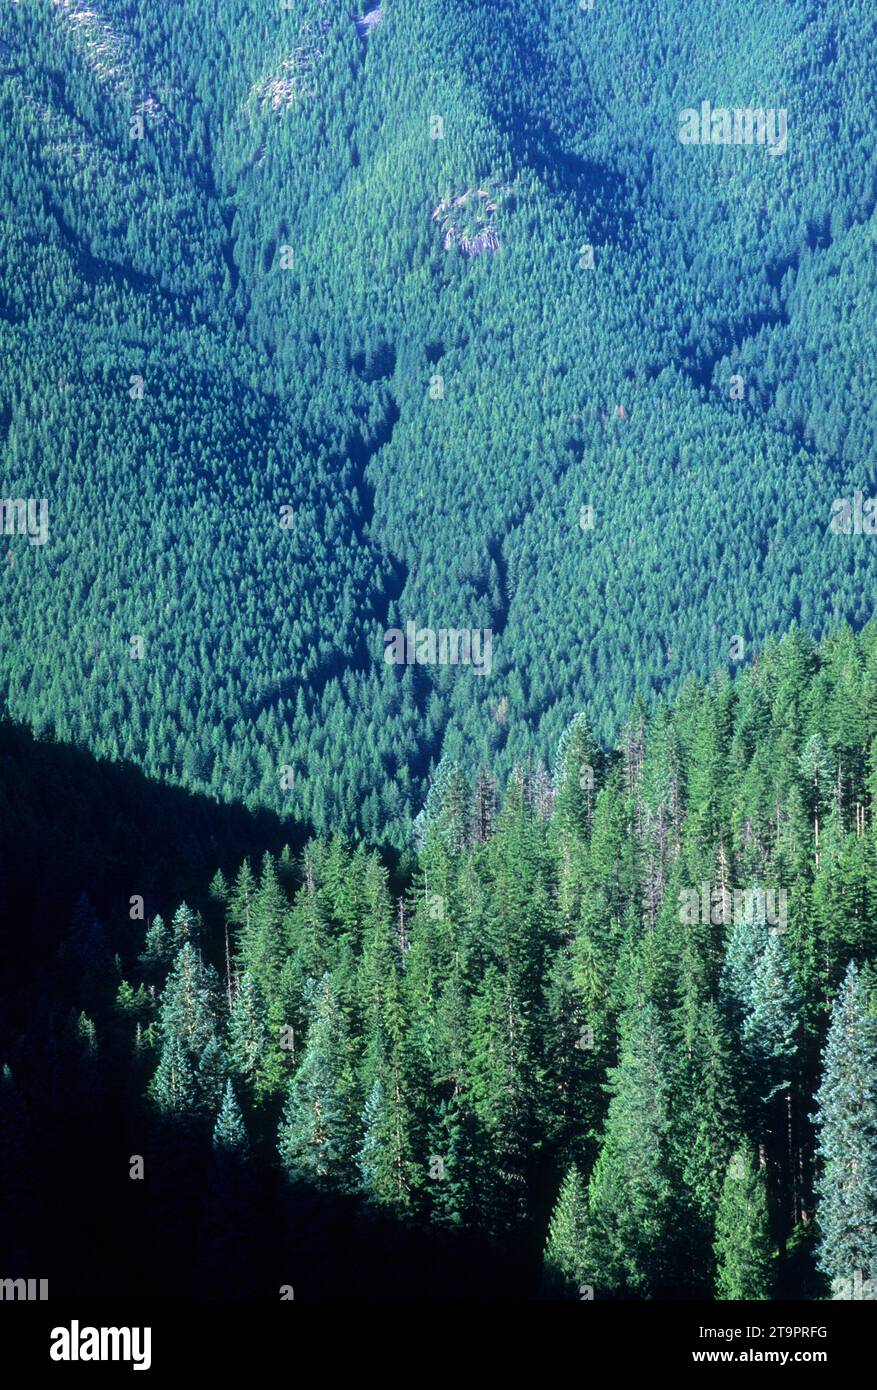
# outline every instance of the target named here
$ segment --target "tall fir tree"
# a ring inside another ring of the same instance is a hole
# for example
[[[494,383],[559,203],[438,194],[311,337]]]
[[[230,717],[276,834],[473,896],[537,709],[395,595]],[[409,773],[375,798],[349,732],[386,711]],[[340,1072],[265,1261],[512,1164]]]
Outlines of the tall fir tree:
[[[216,1033],[221,1009],[221,994],[218,978],[212,966],[205,966],[192,944],[187,942],[178,953],[162,993],[159,1011],[160,1026],[163,1039],[176,1036],[194,1056],[199,1057],[210,1038]]]
[[[263,859],[257,888],[243,910],[244,920],[238,939],[237,961],[240,971],[251,975],[268,1004],[276,997],[284,955],[284,923],[288,910],[288,904],[280,884],[275,863],[271,856],[266,854]]]
[[[157,914],[152,920],[146,932],[143,949],[137,959],[142,968],[148,984],[156,984],[163,978],[169,967],[174,953],[173,941],[170,933],[161,916]]]
[[[585,1243],[587,1216],[587,1193],[582,1177],[577,1167],[573,1165],[567,1170],[551,1218],[543,1259],[543,1289],[549,1297],[567,1299],[580,1298],[587,1258]]]
[[[353,1160],[357,1118],[354,1081],[349,1044],[330,976],[326,973],[311,992],[312,1018],[300,1064],[288,1087],[287,1099],[279,1129],[278,1148],[283,1166],[289,1176],[321,1185],[333,1185],[339,1188],[352,1186]]]
[[[229,1056],[231,1067],[240,1085],[251,1098],[261,1100],[265,1094],[265,1083],[269,1046],[266,1004],[258,985],[248,970],[243,974],[238,991],[233,1000],[229,1018]]]
[[[823,1060],[823,1076],[816,1098],[817,1153],[821,1164],[817,1181],[819,1239],[818,1265],[828,1278],[835,1297],[850,1297],[870,1282],[870,1298],[877,1289],[877,1019],[869,1014],[856,963],[850,963],[834,1004]]]
[[[199,1089],[190,1053],[178,1035],[171,1033],[163,1044],[157,1070],[151,1084],[152,1094],[161,1113],[170,1118],[180,1120],[191,1120],[197,1115],[199,1107]]]
[[[684,1222],[692,1277],[704,1297],[710,1296],[713,1227],[727,1165],[737,1143],[743,1117],[737,1095],[737,1083],[732,1049],[717,1005],[710,1000],[702,1006],[690,1048],[678,1055],[673,1090],[674,1141],[677,1158],[676,1163],[683,1180],[688,1211]]]
[[[390,1064],[382,1063],[377,1066],[374,1081],[367,1097],[361,1120],[362,1138],[356,1157],[363,1193],[374,1202],[403,1212],[412,1208],[418,1183],[423,1178],[416,1171],[412,1138],[411,1116],[406,1099],[398,1085],[396,1069]]]
[[[555,819],[560,832],[589,838],[592,826],[594,805],[601,777],[603,758],[586,717],[578,713],[565,728],[558,742],[553,772],[553,781],[555,792]]]
[[[618,1065],[609,1071],[611,1096],[601,1151],[589,1182],[585,1242],[585,1283],[593,1287],[597,1296],[665,1296],[676,1288],[680,1273],[680,1199],[678,1175],[672,1161],[669,1078],[670,1058],[664,1028],[653,1004],[647,1004],[641,1009],[633,1009],[623,1018],[621,1051]]]
[[[727,1166],[716,1216],[714,1250],[716,1261],[715,1297],[721,1300],[766,1300],[772,1297],[774,1252],[771,1244],[768,1205],[764,1170],[756,1166],[752,1154],[741,1139]]]
[[[781,1233],[790,1231],[797,1221],[801,1196],[798,1180],[799,1165],[796,1161],[796,1147],[799,1135],[799,1088],[802,1038],[801,995],[791,969],[782,936],[777,932],[770,935],[753,977],[749,1011],[743,1020],[741,1036],[750,1100],[750,1116],[765,1155],[774,1169],[777,1189],[786,1199],[779,1205]]]
[[[220,1109],[214,1126],[212,1140],[213,1148],[227,1154],[231,1154],[241,1159],[247,1159],[250,1154],[250,1143],[242,1112],[235,1096],[232,1084],[229,1079],[225,1085]]]
[[[218,1036],[214,1035],[208,1041],[203,1050],[197,1066],[196,1077],[200,1105],[205,1112],[214,1116],[220,1107],[224,1093],[227,1087],[229,1067],[227,1055]]]

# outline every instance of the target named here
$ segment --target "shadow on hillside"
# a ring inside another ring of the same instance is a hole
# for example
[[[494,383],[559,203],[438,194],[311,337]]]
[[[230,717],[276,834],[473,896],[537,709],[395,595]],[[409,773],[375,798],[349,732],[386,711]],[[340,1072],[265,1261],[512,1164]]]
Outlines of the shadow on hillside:
[[[253,812],[150,779],[132,764],[97,760],[84,749],[34,737],[28,730],[5,720],[0,721],[0,939],[23,970],[29,957],[44,958],[66,929],[79,896],[86,893],[100,919],[112,927],[129,923],[130,896],[142,895],[147,919],[156,913],[169,914],[183,899],[197,907],[218,867],[231,877],[246,856],[257,866],[265,850],[278,853],[286,843],[295,855],[313,833],[308,825],[281,819],[269,811]],[[39,940],[21,939],[24,922],[39,923]],[[13,961],[7,954],[5,964],[11,970]]]
[[[533,1296],[534,1267],[521,1253],[500,1250],[481,1236],[415,1226],[370,1209],[358,1198],[289,1185],[272,1164],[255,1158],[241,1185],[217,1189],[207,1146],[175,1142],[174,1135],[154,1127],[135,1149],[130,1135],[104,1124],[83,1135],[54,1133],[45,1135],[55,1154],[54,1172],[40,1169],[40,1194],[45,1201],[30,1228],[26,1273],[49,1278],[52,1298],[280,1301],[283,1288],[291,1288],[295,1301],[493,1301]],[[145,1160],[144,1181],[129,1180],[129,1156],[138,1151]],[[4,1271],[21,1270],[0,1240]],[[57,1161],[62,1142],[67,1157],[60,1173]]]
[[[153,782],[132,766],[100,762],[82,750],[39,739],[10,722],[0,722],[0,1065],[9,1062],[13,1083],[0,1085],[0,1271],[4,1278],[48,1278],[51,1298],[280,1300],[285,1285],[297,1300],[494,1300],[527,1296],[535,1280],[532,1251],[500,1248],[478,1235],[425,1228],[370,1209],[362,1198],[289,1185],[275,1161],[276,1114],[252,1115],[254,1154],[244,1168],[219,1167],[211,1145],[212,1116],[181,1126],[161,1120],[145,1096],[156,1059],[132,1047],[130,1025],[121,1024],[113,1004],[117,978],[109,952],[118,953],[124,971],[142,943],[144,923],[129,921],[128,900],[133,892],[144,895],[147,916],[171,913],[183,898],[197,908],[218,866],[230,877],[246,855],[256,866],[264,850],[301,849],[310,829]],[[84,892],[105,928],[101,951],[70,927]],[[96,1023],[95,1046],[86,1046],[76,1024],[84,1009]],[[135,1157],[142,1160],[143,1177],[132,1176]]]

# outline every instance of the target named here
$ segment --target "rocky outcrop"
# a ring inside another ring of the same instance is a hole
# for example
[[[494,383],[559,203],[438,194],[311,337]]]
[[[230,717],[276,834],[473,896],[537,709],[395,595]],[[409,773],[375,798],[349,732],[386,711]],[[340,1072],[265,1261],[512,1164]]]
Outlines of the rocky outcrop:
[[[503,199],[511,193],[511,187],[500,186],[496,180],[491,180],[483,187],[468,190],[454,198],[444,196],[433,211],[432,220],[439,225],[444,250],[456,249],[463,257],[472,258],[486,252],[494,253],[500,249],[500,239],[496,224],[496,216]]]

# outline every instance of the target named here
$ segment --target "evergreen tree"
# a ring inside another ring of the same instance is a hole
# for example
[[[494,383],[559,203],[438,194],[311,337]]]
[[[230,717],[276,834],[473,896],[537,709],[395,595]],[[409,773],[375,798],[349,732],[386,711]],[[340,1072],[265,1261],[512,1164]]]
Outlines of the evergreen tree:
[[[196,1115],[199,1105],[199,1093],[195,1074],[190,1055],[181,1038],[172,1033],[163,1044],[158,1068],[152,1082],[152,1093],[160,1111],[169,1118],[190,1119]]]
[[[336,1000],[330,976],[326,974],[312,992],[313,1014],[301,1063],[290,1083],[278,1138],[278,1148],[284,1168],[290,1176],[324,1185],[330,1183],[340,1187],[350,1183],[356,1119],[353,1082],[346,1031]]]
[[[262,863],[258,886],[247,914],[249,924],[241,933],[238,945],[238,958],[241,970],[250,973],[267,1001],[272,1001],[276,994],[284,956],[284,921],[288,908],[273,859],[266,854]]]
[[[818,1264],[829,1280],[835,1296],[853,1296],[848,1292],[877,1279],[877,1020],[868,1013],[856,964],[850,963],[833,1007],[826,1046],[823,1052],[823,1078],[816,1098],[817,1152],[821,1163],[817,1182],[819,1235]]]
[[[207,1290],[216,1298],[245,1298],[253,1296],[257,1287],[258,1235],[255,1210],[251,1147],[243,1116],[230,1081],[227,1081],[214,1127],[207,1179],[207,1197],[201,1237],[203,1280]]]
[[[221,1103],[224,1092],[228,1084],[228,1060],[219,1038],[215,1035],[207,1041],[199,1060],[196,1076],[200,1106],[207,1114],[214,1115]]]
[[[797,1116],[796,1099],[800,1067],[801,1027],[801,995],[792,973],[781,934],[771,934],[754,972],[748,1010],[742,1024],[741,1034],[751,1121],[768,1156],[781,1175],[779,1185],[786,1193],[789,1227],[795,1224],[799,1196],[796,1181],[795,1153]]]
[[[239,869],[229,896],[227,912],[228,920],[236,929],[236,949],[238,960],[245,948],[244,943],[249,941],[253,923],[253,904],[257,887],[256,880],[248,860],[244,860]]]
[[[224,925],[227,915],[230,896],[230,891],[222,870],[218,868],[208,888],[208,899],[214,922],[218,925]]]
[[[427,1175],[424,1186],[430,1200],[432,1220],[437,1225],[454,1230],[467,1229],[475,1223],[477,1211],[476,1196],[480,1134],[473,1113],[461,1095],[457,1094],[450,1101],[440,1101],[435,1121],[428,1130],[427,1145]]]
[[[318,980],[334,964],[329,922],[323,899],[310,874],[297,898],[288,919],[288,942],[293,954],[284,962],[277,985],[277,995],[283,994],[287,1005],[287,1020],[303,1021],[303,1007],[305,995],[313,980]]]
[[[658,1296],[674,1289],[679,1270],[680,1206],[670,1148],[671,1121],[668,1079],[670,1062],[664,1030],[653,1004],[631,1012],[623,1019],[620,1063],[609,1071],[611,1095],[601,1152],[589,1183],[585,1243],[584,1282],[594,1288],[598,1296]]]
[[[190,941],[185,943],[177,956],[161,997],[158,1024],[160,1059],[152,1084],[152,1093],[161,1111],[169,1115],[192,1117],[202,1111],[215,1112],[225,1074],[224,1056],[216,1034],[220,1009],[219,982],[212,967],[205,967]]]
[[[161,916],[157,914],[153,919],[146,933],[143,949],[138,958],[139,963],[142,967],[149,983],[156,983],[166,972],[172,960],[174,948],[170,934]]]
[[[774,1254],[771,1245],[766,1187],[763,1169],[756,1168],[752,1155],[741,1141],[726,1170],[716,1217],[714,1250],[717,1263],[716,1297],[725,1300],[765,1300],[771,1298],[773,1285],[772,1265]]]
[[[684,1181],[689,1209],[685,1223],[689,1243],[692,1277],[698,1278],[705,1297],[709,1286],[714,1218],[719,1202],[728,1161],[738,1140],[742,1117],[736,1094],[736,1079],[731,1047],[716,1004],[709,1000],[703,1007],[698,1019],[691,1049],[678,1076],[678,1087],[673,1106],[677,1163]]]
[[[273,1099],[284,1093],[295,1070],[297,1037],[295,1020],[299,1018],[299,996],[292,958],[287,956],[280,978],[277,995],[268,1010],[266,1023],[267,1033],[266,1050],[262,1065],[261,1092],[265,1099]]]
[[[233,1001],[229,1018],[229,1054],[232,1070],[251,1097],[261,1098],[265,1090],[265,1076],[269,1047],[269,1040],[265,1003],[258,986],[250,972],[245,972],[240,982],[240,987]]]
[[[729,936],[719,982],[719,1000],[728,1026],[738,1033],[742,1027],[743,1021],[750,1011],[755,973],[768,941],[768,931],[765,915],[755,910],[735,913]]]
[[[439,763],[433,776],[423,810],[417,821],[416,836],[417,847],[421,848],[431,827],[435,828],[438,838],[452,854],[458,854],[467,842],[470,825],[469,808],[471,804],[471,793],[463,771],[457,762],[444,757]]]
[[[200,924],[197,916],[184,901],[176,910],[171,920],[172,950],[179,951],[187,942],[197,946],[200,933]]]
[[[558,829],[577,835],[590,835],[599,776],[602,770],[602,755],[584,714],[577,714],[566,727],[558,743],[555,758],[553,781],[556,795],[555,812]]]
[[[526,1217],[529,1174],[539,1141],[535,1112],[540,1083],[531,1050],[531,1027],[519,995],[508,976],[501,973],[494,965],[489,967],[471,1008],[471,1057],[468,1072],[468,1093],[485,1141],[479,1156],[478,1188],[485,1226],[494,1233],[515,1230]]]
[[[486,844],[492,836],[496,817],[496,779],[482,766],[477,776],[474,790],[471,829],[472,842],[475,846]]]
[[[743,1021],[741,1034],[743,1045],[750,1062],[758,1098],[762,1105],[767,1105],[781,1092],[786,1092],[791,1087],[800,1040],[800,993],[793,978],[781,937],[772,934],[756,967],[752,980],[749,1008]]]
[[[191,943],[187,942],[177,956],[161,997],[159,1013],[160,1024],[163,1040],[175,1036],[197,1059],[216,1030],[221,998],[218,979],[212,967],[204,965]]]
[[[250,1145],[242,1113],[235,1096],[230,1079],[226,1084],[219,1113],[214,1127],[212,1140],[213,1148],[242,1159],[249,1157]]]
[[[551,1218],[543,1260],[543,1281],[546,1294],[556,1298],[579,1298],[586,1264],[585,1239],[587,1199],[585,1186],[577,1167],[571,1166],[565,1176]]]
[[[363,1193],[375,1202],[404,1212],[412,1207],[419,1178],[414,1162],[413,1121],[405,1092],[400,1084],[400,1069],[398,1059],[379,1059],[375,1069],[375,1078],[368,1094],[361,1118],[362,1139],[356,1157]]]

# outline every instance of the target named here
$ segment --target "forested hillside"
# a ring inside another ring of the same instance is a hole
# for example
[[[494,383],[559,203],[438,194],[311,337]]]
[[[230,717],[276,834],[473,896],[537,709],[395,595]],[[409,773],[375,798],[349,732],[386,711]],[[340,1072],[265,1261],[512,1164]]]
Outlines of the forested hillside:
[[[404,848],[442,756],[507,777],[514,765],[546,760],[577,710],[611,744],[634,697],[673,696],[687,676],[739,665],[796,621],[813,635],[870,618],[877,569],[870,537],[830,531],[833,501],[874,490],[875,155],[868,102],[877,16],[865,0],[717,6],[695,0],[578,6],[571,0],[390,0],[369,12],[316,0],[225,0],[209,9],[195,0],[23,0],[0,9],[0,496],[47,500],[48,537],[38,545],[6,524],[0,635],[0,697],[12,718],[196,792]],[[679,113],[702,102],[788,111],[788,149],[681,144]],[[492,631],[491,671],[384,661],[384,633],[407,626]]]
[[[0,1200],[16,1268],[49,1272],[60,1288],[108,1294],[117,1280],[145,1295],[273,1297],[288,1284],[298,1297],[848,1299],[874,1296],[877,1183],[877,626],[857,637],[844,627],[818,647],[795,630],[733,680],[688,681],[675,702],[631,710],[615,748],[604,749],[578,714],[559,738],[551,769],[528,761],[501,787],[486,766],[443,762],[420,823],[416,869],[402,882],[373,851],[337,835],[233,864],[215,840],[218,867],[184,903],[166,884],[138,893],[138,834],[111,839],[125,796],[108,817],[112,850],[100,888],[118,904],[102,914],[62,875],[41,910],[19,876],[35,841],[66,856],[92,829],[60,818],[41,778],[0,780],[4,953],[18,942],[17,986],[1,1021]],[[52,745],[18,746],[5,733],[6,762],[52,764]],[[210,823],[192,813],[189,861],[203,863]],[[69,781],[84,805],[89,760]],[[142,802],[132,794],[126,814],[135,833]]]

